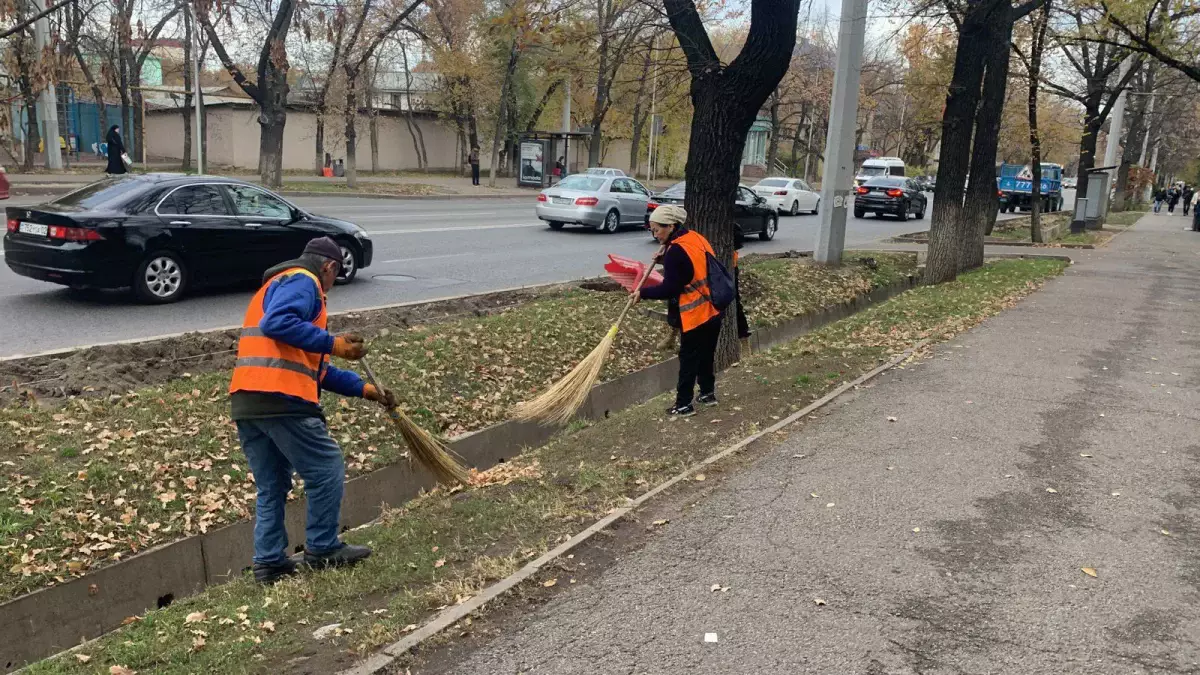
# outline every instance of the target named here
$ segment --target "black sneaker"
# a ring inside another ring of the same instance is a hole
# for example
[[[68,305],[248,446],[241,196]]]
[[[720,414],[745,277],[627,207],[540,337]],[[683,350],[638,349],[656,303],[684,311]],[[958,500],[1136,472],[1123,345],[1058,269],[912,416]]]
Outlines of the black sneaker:
[[[295,562],[290,559],[286,559],[281,563],[254,563],[253,569],[255,581],[264,585],[272,585],[285,578],[296,574],[298,570]]]
[[[310,552],[306,549],[303,555],[304,564],[313,569],[320,569],[352,566],[371,556],[372,549],[368,547],[348,544],[344,544],[341,548],[327,553],[318,555]]]
[[[701,394],[697,399],[698,402],[707,406],[714,406],[718,405],[718,400],[715,393]]]
[[[690,404],[682,406],[676,405],[666,411],[668,416],[685,417],[694,415],[696,411],[693,405]]]

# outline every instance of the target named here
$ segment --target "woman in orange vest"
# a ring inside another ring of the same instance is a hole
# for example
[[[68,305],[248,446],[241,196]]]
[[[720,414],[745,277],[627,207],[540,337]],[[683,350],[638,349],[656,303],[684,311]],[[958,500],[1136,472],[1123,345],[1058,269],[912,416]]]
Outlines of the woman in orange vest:
[[[683,226],[687,216],[683,208],[672,205],[661,205],[650,216],[651,233],[666,249],[662,256],[663,283],[643,288],[635,297],[668,300],[668,322],[681,330],[679,349],[679,375],[675,405],[667,411],[667,415],[685,417],[695,413],[693,398],[697,381],[700,389],[699,403],[716,406],[714,359],[722,316],[711,301],[708,287],[706,253],[713,253],[712,247],[702,235]]]
[[[265,272],[263,285],[251,301],[245,314],[230,388],[232,414],[257,487],[256,518],[254,528],[254,577],[260,583],[271,584],[298,571],[296,561],[290,558],[284,520],[287,493],[291,489],[293,469],[304,480],[307,503],[306,538],[303,563],[314,568],[349,566],[370,556],[371,548],[341,543],[338,531],[345,473],[341,449],[329,434],[319,400],[322,388],[346,396],[362,397],[395,406],[393,393],[364,383],[356,373],[330,365],[329,354],[352,360],[361,359],[367,352],[362,338],[354,335],[336,337],[327,332],[326,292],[332,287],[341,269],[342,251],[334,241],[326,237],[310,240],[299,259],[281,263]]]

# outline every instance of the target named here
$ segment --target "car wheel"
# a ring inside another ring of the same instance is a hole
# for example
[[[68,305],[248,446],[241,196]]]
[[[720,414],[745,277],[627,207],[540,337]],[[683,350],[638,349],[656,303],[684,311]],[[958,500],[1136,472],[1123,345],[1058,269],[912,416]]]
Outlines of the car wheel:
[[[908,220],[910,208],[910,205],[906,203],[907,204],[903,204],[897,215],[900,221],[903,222]]]
[[[920,220],[924,218],[926,206],[922,206],[915,214],[915,219]]]
[[[155,304],[164,304],[174,302],[181,298],[187,286],[187,270],[178,254],[168,251],[158,251],[148,255],[138,267],[132,284],[135,294],[143,301]]]
[[[555,230],[561,230],[564,226],[564,222],[554,221],[549,221],[548,224],[550,229]]]
[[[343,258],[342,263],[342,271],[334,282],[338,284],[348,284],[354,280],[359,270],[359,256],[356,250],[352,247],[344,243],[339,243]]]
[[[618,231],[620,224],[620,214],[615,208],[607,213],[603,223],[600,228],[603,233],[610,234],[616,233]]]
[[[810,212],[814,215],[820,214],[819,213],[820,201],[819,199],[815,202],[813,210]]]
[[[769,241],[773,239],[778,229],[778,218],[774,213],[766,217],[763,229],[759,234],[760,241]]]
[[[789,210],[789,215],[794,217],[799,215],[799,206],[798,201],[794,200],[791,205],[790,212]]]
[[[855,209],[854,212],[854,217],[862,219],[865,215],[865,211],[859,209]]]

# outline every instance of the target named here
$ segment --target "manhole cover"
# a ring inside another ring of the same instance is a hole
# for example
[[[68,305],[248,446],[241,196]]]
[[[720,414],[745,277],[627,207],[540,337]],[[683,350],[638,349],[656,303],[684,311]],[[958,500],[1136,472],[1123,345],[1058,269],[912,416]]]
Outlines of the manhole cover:
[[[382,281],[397,282],[405,282],[414,281],[416,278],[412,276],[400,274],[378,274],[372,276],[373,279]]]

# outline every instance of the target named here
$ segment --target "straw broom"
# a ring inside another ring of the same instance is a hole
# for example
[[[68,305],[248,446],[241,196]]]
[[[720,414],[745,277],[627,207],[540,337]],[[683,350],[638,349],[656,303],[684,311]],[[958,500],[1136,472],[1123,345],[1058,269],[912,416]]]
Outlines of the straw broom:
[[[634,294],[639,291],[655,266],[656,257],[642,275],[617,319],[596,348],[572,370],[543,393],[532,400],[518,404],[514,410],[514,418],[523,421],[539,421],[545,424],[563,425],[569,422],[586,400],[599,375],[613,344],[621,323],[634,303]],[[660,255],[665,251],[664,247],[659,250]]]
[[[467,485],[469,477],[468,470],[453,457],[451,451],[439,441],[415,423],[399,407],[389,408],[384,404],[385,410],[399,430],[413,457],[434,475],[438,482],[449,485],[458,484]],[[366,373],[369,383],[378,389],[382,390],[371,367],[364,358],[360,360]]]

